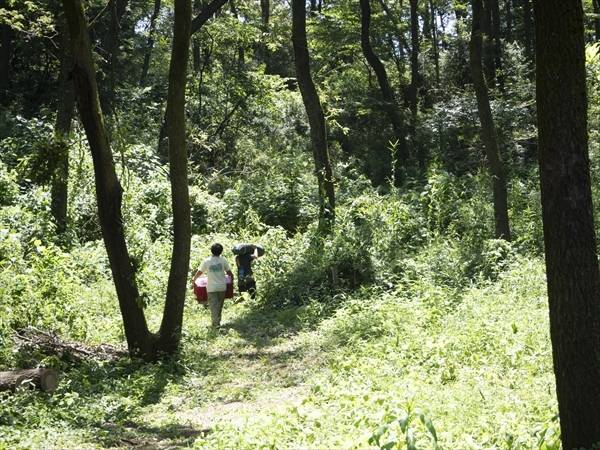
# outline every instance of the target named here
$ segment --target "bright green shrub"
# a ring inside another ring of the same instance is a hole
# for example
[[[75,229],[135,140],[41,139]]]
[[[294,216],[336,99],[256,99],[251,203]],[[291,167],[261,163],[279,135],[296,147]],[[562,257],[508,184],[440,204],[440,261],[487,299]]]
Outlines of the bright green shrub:
[[[16,200],[19,193],[19,187],[18,187],[16,174],[14,171],[10,171],[2,161],[0,161],[0,207],[12,205]]]
[[[312,183],[306,183],[306,176],[295,175],[298,169],[292,168],[293,172],[289,174],[273,173],[257,173],[250,177],[238,180],[234,187],[224,192],[222,199],[227,205],[226,219],[228,223],[237,225],[238,232],[248,227],[247,219],[248,211],[253,210],[263,224],[272,227],[281,227],[290,233],[305,230],[309,223],[315,218],[316,208],[316,197],[312,191],[314,187]]]

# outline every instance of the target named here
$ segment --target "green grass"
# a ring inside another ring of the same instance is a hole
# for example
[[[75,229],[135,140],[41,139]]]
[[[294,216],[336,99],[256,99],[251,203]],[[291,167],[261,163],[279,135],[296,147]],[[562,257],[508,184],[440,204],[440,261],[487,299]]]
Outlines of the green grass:
[[[438,285],[422,273],[418,280],[410,277],[391,279],[383,287],[376,285],[333,297],[329,304],[310,302],[301,307],[273,310],[249,300],[225,306],[223,330],[211,331],[209,311],[188,297],[182,353],[176,361],[150,366],[128,360],[75,359],[55,361],[62,375],[59,389],[53,393],[28,392],[0,395],[0,449],[152,448],[327,449],[403,448],[434,449],[552,449],[559,448],[543,262],[537,258],[513,257],[493,281],[483,278],[463,287]],[[94,334],[94,341],[118,342],[121,330],[116,318],[101,336]]]

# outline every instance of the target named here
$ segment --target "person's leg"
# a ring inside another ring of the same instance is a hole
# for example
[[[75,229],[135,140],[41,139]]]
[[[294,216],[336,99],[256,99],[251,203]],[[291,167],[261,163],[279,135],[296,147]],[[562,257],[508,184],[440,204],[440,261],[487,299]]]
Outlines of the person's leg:
[[[252,280],[248,283],[247,287],[247,291],[249,292],[251,299],[255,299],[256,293],[256,282],[253,280]]]
[[[211,311],[212,325],[214,327],[220,326],[223,306],[225,298],[225,291],[221,291],[217,292],[208,292],[208,299]]]
[[[241,279],[238,283],[238,287],[239,297],[237,301],[242,301],[244,300],[244,296],[243,293],[246,292],[247,292],[247,287],[246,283],[242,280]]]

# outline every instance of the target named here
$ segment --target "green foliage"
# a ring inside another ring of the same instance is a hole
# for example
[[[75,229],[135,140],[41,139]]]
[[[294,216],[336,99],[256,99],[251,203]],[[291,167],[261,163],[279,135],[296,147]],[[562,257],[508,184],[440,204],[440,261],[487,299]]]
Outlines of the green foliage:
[[[19,191],[17,181],[17,176],[15,171],[8,169],[4,163],[0,160],[0,206],[8,206],[14,203],[17,198]]]
[[[53,394],[28,393],[1,396],[0,441],[12,448],[39,448],[44,441],[79,443],[81,447],[108,447],[140,435],[201,448],[227,448],[233,441],[240,449],[299,446],[319,448],[472,448],[555,449],[559,444],[547,323],[543,261],[531,251],[540,231],[526,224],[538,211],[530,183],[515,189],[512,214],[523,238],[513,244],[491,239],[490,182],[484,175],[456,177],[442,171],[432,172],[429,183],[381,195],[349,165],[335,170],[347,175],[341,184],[337,224],[330,238],[317,235],[315,223],[296,233],[264,223],[258,209],[249,208],[243,223],[229,217],[249,181],[243,181],[224,193],[208,191],[199,183],[192,187],[192,206],[199,208],[195,222],[203,231],[193,237],[190,276],[216,240],[228,250],[238,241],[260,241],[267,253],[254,263],[258,287],[258,298],[229,303],[224,312],[226,329],[213,335],[207,330],[210,315],[188,295],[181,354],[168,365],[148,366],[129,360],[100,361],[13,349],[9,339],[15,327],[36,326],[72,340],[120,344],[125,340],[105,253],[99,240],[75,245],[67,252],[45,240],[25,239],[24,228],[11,221],[17,213],[33,226],[35,221],[26,208],[32,196],[17,196],[15,205],[2,208],[3,232],[0,242],[0,303],[4,307],[0,325],[2,368],[49,365],[61,368],[61,388]],[[127,233],[138,269],[140,289],[147,300],[146,312],[152,330],[160,326],[171,248],[168,220],[168,182],[162,171],[142,156],[124,178]],[[211,432],[185,436],[177,424],[184,422],[201,429],[204,425],[189,418],[205,407],[219,408],[222,401],[245,405],[260,404],[284,392],[292,398],[278,402],[278,408],[212,413]],[[301,178],[294,188],[306,207],[310,207],[312,185]],[[251,181],[275,187],[286,179],[273,170],[266,181],[254,174]],[[124,148],[122,162],[144,152],[143,147]],[[89,186],[75,184],[72,195],[86,199]],[[333,267],[338,268],[339,285],[332,285]]]
[[[0,154],[4,163],[8,164],[12,168],[19,167],[23,178],[31,178],[42,183],[47,181],[52,168],[44,167],[44,164],[52,164],[57,162],[55,147],[61,144],[54,141],[54,131],[51,114],[47,110],[42,112],[41,117],[28,120],[21,116],[17,116],[13,119],[7,118],[7,125],[10,134],[0,141]]]
[[[0,123],[0,367],[5,368],[51,366],[61,370],[61,385],[56,393],[25,392],[0,394],[0,449],[117,447],[144,439],[156,446],[253,449],[257,448],[558,449],[561,441],[553,385],[542,255],[543,241],[537,169],[532,73],[518,40],[503,47],[504,92],[491,91],[499,142],[509,177],[509,209],[514,242],[493,239],[492,179],[487,175],[467,60],[468,2],[434,2],[441,49],[438,83],[429,13],[421,3],[422,31],[420,105],[415,118],[404,110],[410,79],[407,45],[410,2],[386,2],[392,14],[373,8],[371,41],[387,72],[406,126],[410,154],[403,187],[393,187],[394,159],[389,143],[396,141],[378,85],[360,50],[360,18],[358,2],[334,1],[310,15],[308,26],[311,68],[325,110],[336,188],[337,220],[329,236],[316,231],[317,197],[308,121],[296,83],[289,33],[289,5],[272,1],[270,24],[263,24],[256,5],[243,1],[225,7],[194,35],[187,94],[192,246],[190,277],[216,240],[228,250],[237,242],[260,242],[267,253],[254,263],[259,292],[254,300],[242,295],[226,305],[224,329],[208,330],[209,314],[188,292],[181,351],[172,361],[151,366],[122,357],[78,356],[12,344],[16,328],[36,327],[71,341],[124,346],[123,326],[98,222],[92,161],[80,125],[75,121],[72,138],[63,141],[54,136],[55,90],[57,42],[41,37],[60,4],[51,1],[52,15],[34,2],[12,14],[21,33],[29,17],[41,33],[16,36],[8,105],[3,105]],[[149,25],[152,2],[132,3],[121,21],[116,53],[108,60],[96,55],[101,96],[123,193],[123,224],[150,328],[157,331],[162,317],[172,250],[172,217],[166,140],[155,146],[164,114],[173,6],[166,2],[151,36]],[[70,161],[68,231],[55,237],[47,184],[56,171],[57,156],[67,148]],[[598,182],[598,65],[597,48],[588,48],[591,174]],[[92,34],[99,43],[112,16],[99,1],[88,3]],[[155,39],[145,86],[139,86],[141,62],[150,36]],[[416,167],[418,155],[425,157],[426,167]]]
[[[237,182],[234,189],[227,190],[223,196],[223,200],[229,208],[226,219],[228,223],[236,224],[239,230],[246,229],[250,224],[252,212],[256,213],[263,224],[272,227],[280,227],[291,233],[305,229],[314,215],[313,204],[314,199],[307,195],[306,178],[301,177],[294,166],[290,164],[290,173],[286,175],[277,172],[272,175],[259,173]]]

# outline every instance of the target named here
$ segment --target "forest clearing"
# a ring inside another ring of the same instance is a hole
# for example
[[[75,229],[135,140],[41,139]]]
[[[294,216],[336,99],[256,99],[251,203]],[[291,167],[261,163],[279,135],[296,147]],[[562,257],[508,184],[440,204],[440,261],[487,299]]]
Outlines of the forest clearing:
[[[0,0],[0,450],[51,449],[222,449],[591,450],[600,447],[600,269],[598,258],[600,203],[600,3],[596,0],[327,0],[43,0]],[[206,295],[208,303],[196,302],[193,285]],[[234,289],[221,314],[219,302]]]
[[[419,279],[388,278],[382,285],[364,289],[351,296],[276,310],[248,300],[225,304],[223,329],[212,330],[208,310],[187,296],[182,353],[175,362],[153,365],[132,361],[124,354],[76,354],[60,358],[24,348],[13,357],[53,366],[62,374],[59,386],[54,392],[27,391],[2,397],[2,448],[137,448],[154,449],[177,448],[349,448],[392,448],[391,443],[406,443],[410,435],[416,448],[534,448],[553,449],[559,446],[543,264],[539,258],[522,256],[513,251],[497,262],[490,251],[490,270],[498,271],[493,281],[483,278],[465,286],[452,286],[450,277],[442,284],[435,272],[428,268],[436,254],[432,251],[410,262]],[[120,325],[113,299],[83,296],[75,305],[39,305],[47,316],[53,308],[72,309],[72,331],[87,332],[87,342],[119,343]],[[269,255],[257,265],[257,278],[265,284]],[[451,258],[437,262],[439,270],[455,270]],[[89,286],[82,291],[103,292],[101,286]]]

